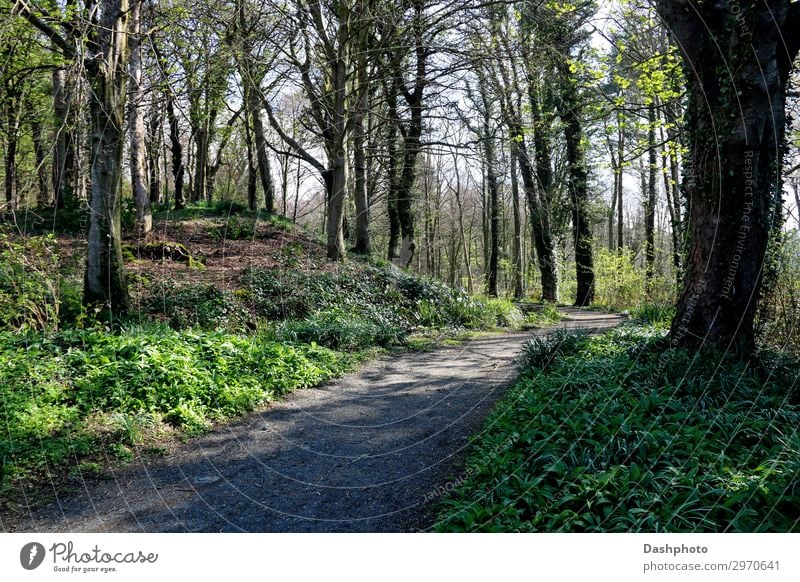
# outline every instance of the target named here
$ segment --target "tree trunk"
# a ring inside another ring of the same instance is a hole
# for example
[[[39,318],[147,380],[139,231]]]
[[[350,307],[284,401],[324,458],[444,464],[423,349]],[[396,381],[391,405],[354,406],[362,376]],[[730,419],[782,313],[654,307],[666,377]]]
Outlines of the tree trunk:
[[[327,258],[331,260],[342,260],[345,256],[346,252],[343,228],[343,224],[346,195],[346,158],[344,154],[344,143],[339,142],[333,151],[329,153],[329,165],[325,176],[327,195],[327,216],[325,225],[327,245]]]
[[[166,99],[166,107],[169,124],[171,158],[172,162],[172,170],[174,186],[174,206],[177,211],[185,207],[185,200],[183,188],[184,176],[185,171],[183,161],[183,150],[180,138],[180,130],[179,121],[175,112],[174,101],[173,95],[169,93]]]
[[[677,284],[680,285],[681,261],[681,252],[680,235],[681,229],[679,216],[676,212],[676,205],[672,197],[673,187],[671,183],[671,169],[669,163],[669,159],[671,155],[668,144],[665,138],[663,126],[659,130],[662,143],[661,148],[661,167],[668,212],[670,220],[673,264]]]
[[[4,157],[4,178],[6,210],[15,210],[18,203],[17,155],[20,120],[20,102],[19,97],[16,93],[8,92],[4,97],[2,116],[2,128],[6,138],[6,149]]]
[[[784,144],[786,89],[792,63],[800,47],[800,4],[778,0],[767,5],[729,1],[693,5],[688,11],[683,0],[658,0],[657,6],[683,53],[688,87],[687,135],[689,139],[688,167],[691,178],[684,184],[691,207],[689,218],[691,240],[684,284],[670,332],[673,344],[692,348],[707,345],[748,357],[755,349],[754,320],[761,290],[762,272],[774,211],[781,202],[781,169]]]
[[[260,98],[251,90],[252,95],[251,116],[253,132],[253,142],[259,175],[264,197],[265,210],[270,213],[275,212],[275,191],[264,128],[261,116]]]
[[[516,157],[512,155],[510,159],[511,187],[512,206],[513,212],[513,226],[514,232],[513,236],[512,259],[514,270],[514,297],[521,300],[524,296],[524,291],[523,280],[524,276],[523,267],[522,240],[522,230],[521,211],[519,201],[519,192]]]
[[[346,254],[344,234],[344,213],[347,190],[347,169],[346,140],[347,125],[346,108],[346,63],[341,47],[333,64],[332,79],[335,91],[331,123],[326,151],[328,159],[328,163],[326,175],[328,210],[326,225],[327,249],[327,258],[331,260],[343,260]],[[340,25],[339,36],[346,37],[347,21],[342,21]]]
[[[252,131],[248,124],[245,122],[245,133],[247,152],[247,195],[248,207],[251,211],[255,211],[257,207],[257,194],[258,168],[253,140]]]
[[[209,131],[206,126],[208,122],[203,122],[202,126],[194,128],[194,138],[195,150],[193,186],[191,196],[192,202],[206,201],[210,200],[211,193],[208,191],[209,173],[209,152],[210,140]]]
[[[46,165],[47,150],[44,138],[42,125],[39,119],[31,112],[32,118],[30,125],[35,157],[38,190],[37,203],[38,207],[44,207],[48,206],[52,203],[52,199],[49,187],[48,173]]]
[[[542,286],[542,301],[558,302],[558,278],[554,247],[552,240],[549,223],[549,218],[541,210],[534,173],[527,154],[524,143],[515,139],[512,143],[513,153],[517,158],[525,192],[527,198],[534,244],[536,251],[536,257],[541,276]]]
[[[131,175],[131,183],[136,209],[136,220],[135,229],[137,236],[145,236],[152,231],[152,216],[150,206],[150,195],[147,182],[146,155],[146,138],[143,99],[144,95],[141,50],[141,6],[142,0],[133,0],[130,13],[131,47],[131,53],[129,66],[130,74],[129,102],[130,132],[129,162]]]
[[[55,206],[62,209],[65,204],[72,199],[76,192],[74,167],[75,153],[75,142],[72,107],[74,95],[74,82],[68,77],[66,69],[56,69],[53,73],[53,98],[55,125],[54,131],[55,141],[53,151],[53,193]]]
[[[625,122],[623,113],[620,109],[617,114],[618,129],[617,150],[617,157],[618,163],[615,182],[616,186],[617,214],[617,251],[622,254],[624,247],[624,224],[623,203],[624,181],[624,151],[625,139],[624,126]]]
[[[453,190],[457,206],[457,214],[460,239],[464,262],[467,274],[467,289],[470,295],[473,293],[473,281],[469,249],[467,243],[467,238],[465,230],[463,209],[461,199],[461,188],[460,177],[456,166],[455,174],[456,176],[456,184]],[[455,254],[452,260],[456,261]]]
[[[99,21],[89,46],[91,56],[95,57],[87,71],[91,87],[90,107],[91,123],[91,172],[90,217],[87,262],[84,284],[84,303],[107,309],[113,317],[126,312],[128,307],[128,297],[123,275],[120,212],[123,160],[124,125],[127,67],[127,30],[128,0],[103,0]]]
[[[487,186],[489,197],[489,235],[490,241],[487,284],[488,296],[497,297],[498,293],[497,283],[499,255],[499,233],[500,227],[499,204],[499,189],[495,166],[495,149],[494,136],[490,128],[491,120],[490,102],[485,90],[485,86],[481,84],[481,96],[484,110],[483,129],[483,139]]]
[[[550,115],[545,116],[539,95],[539,82],[528,61],[526,68],[528,95],[534,129],[533,134],[533,149],[535,164],[536,182],[526,189],[531,210],[531,221],[535,230],[534,241],[542,275],[543,301],[558,301],[558,291],[557,266],[552,238],[550,209],[554,198],[554,191],[552,165],[550,154],[551,146],[550,142],[551,122]],[[525,166],[528,154],[524,142],[520,142],[520,152],[525,153],[525,160],[519,160],[525,183]],[[522,136],[522,128],[517,126],[518,135]]]
[[[568,183],[572,214],[573,237],[575,253],[577,286],[575,306],[582,307],[590,305],[594,301],[595,281],[593,266],[592,235],[588,214],[589,203],[588,194],[586,155],[580,116],[581,107],[577,84],[570,70],[564,65],[561,71],[561,86],[560,115],[563,123],[569,176]]]
[[[647,193],[644,206],[645,232],[645,256],[646,266],[645,273],[649,293],[651,284],[655,271],[655,219],[657,199],[656,194],[656,143],[655,134],[656,116],[655,103],[651,102],[648,107],[648,157],[647,180]]]
[[[161,166],[160,162],[162,147],[162,118],[156,104],[151,104],[148,123],[147,154],[148,179],[149,187],[149,199],[151,205],[160,204],[162,195],[161,170]]]
[[[369,104],[369,98],[367,61],[366,42],[366,35],[362,40],[362,47],[357,56],[357,83],[358,100],[355,114],[353,118],[353,138],[354,184],[354,200],[356,209],[355,226],[355,234],[356,238],[353,252],[368,256],[371,252],[371,245],[369,229],[369,205],[367,189],[365,144],[366,138],[364,120]]]
[[[399,257],[400,229],[400,223],[398,209],[398,195],[397,176],[398,172],[397,143],[397,125],[399,121],[396,117],[396,93],[387,97],[389,111],[387,145],[387,211],[389,223],[389,234],[387,254],[387,259],[392,262]]]

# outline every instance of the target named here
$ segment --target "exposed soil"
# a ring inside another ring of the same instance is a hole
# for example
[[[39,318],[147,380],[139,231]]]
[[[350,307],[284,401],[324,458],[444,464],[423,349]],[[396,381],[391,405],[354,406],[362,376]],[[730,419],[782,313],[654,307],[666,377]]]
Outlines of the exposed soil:
[[[139,460],[105,480],[84,481],[81,492],[58,498],[53,504],[24,516],[18,523],[3,522],[5,531],[72,532],[371,532],[426,531],[433,523],[438,492],[461,473],[470,435],[480,430],[485,416],[516,375],[514,358],[525,339],[544,330],[491,335],[459,346],[422,353],[395,354],[370,363],[360,371],[317,388],[298,391],[260,413],[253,414],[182,445],[165,458],[148,464]],[[622,316],[566,308],[568,319],[559,326],[605,330],[622,322]]]
[[[305,270],[323,269],[327,266],[324,246],[308,238],[301,229],[285,230],[257,221],[253,235],[239,240],[231,240],[218,236],[211,236],[215,228],[224,233],[225,219],[203,219],[158,222],[148,237],[148,242],[178,242],[185,246],[193,258],[203,264],[199,268],[180,261],[167,260],[138,260],[126,263],[126,270],[156,281],[168,279],[213,285],[225,289],[235,289],[241,276],[250,268],[283,268],[288,267]],[[252,219],[240,219],[251,224]],[[127,241],[132,245],[136,241]]]

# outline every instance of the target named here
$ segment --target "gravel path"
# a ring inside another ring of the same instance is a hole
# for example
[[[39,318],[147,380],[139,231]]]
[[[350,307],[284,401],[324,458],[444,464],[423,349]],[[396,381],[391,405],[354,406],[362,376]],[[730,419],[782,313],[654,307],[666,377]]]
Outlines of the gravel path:
[[[7,530],[50,532],[333,532],[419,531],[429,528],[433,521],[431,492],[460,472],[469,436],[479,430],[492,405],[515,377],[514,358],[525,339],[542,330],[494,335],[469,342],[462,346],[421,353],[401,353],[371,362],[358,372],[317,388],[298,391],[263,412],[226,425],[182,446],[169,457],[146,466],[137,462],[116,473],[111,480],[86,482],[81,492],[61,499],[18,524],[4,524]],[[566,308],[568,318],[560,327],[607,329],[621,322],[620,316]]]

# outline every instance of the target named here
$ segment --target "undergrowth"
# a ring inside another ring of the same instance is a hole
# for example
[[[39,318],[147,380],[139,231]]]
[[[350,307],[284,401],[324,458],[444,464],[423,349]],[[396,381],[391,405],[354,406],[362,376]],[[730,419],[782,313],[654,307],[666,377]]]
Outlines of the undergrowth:
[[[279,343],[260,336],[247,336],[221,332],[176,331],[164,326],[152,325],[108,333],[104,330],[63,331],[58,333],[0,334],[0,384],[3,388],[0,403],[0,422],[5,429],[0,435],[1,462],[7,480],[16,481],[48,472],[60,474],[69,466],[92,455],[99,445],[135,445],[140,429],[149,424],[163,424],[189,435],[205,431],[214,422],[240,414],[289,391],[318,384],[347,370],[353,359],[319,346]]]
[[[800,399],[797,394],[798,362],[765,358],[757,370],[714,352],[697,353],[669,347],[664,326],[631,323],[600,337],[559,332],[528,342],[522,354],[520,379],[487,420],[484,429],[475,440],[464,478],[453,484],[455,491],[442,502],[437,531],[612,532],[646,531],[779,532],[800,530]],[[658,311],[648,315],[661,320]]]

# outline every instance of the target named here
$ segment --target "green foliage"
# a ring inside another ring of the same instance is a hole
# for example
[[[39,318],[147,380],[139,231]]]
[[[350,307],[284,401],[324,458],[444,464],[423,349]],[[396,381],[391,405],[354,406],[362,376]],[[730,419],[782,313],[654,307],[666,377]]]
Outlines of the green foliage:
[[[662,327],[627,325],[603,336],[589,337],[560,333],[528,343],[523,358],[524,371],[515,386],[494,411],[475,442],[464,480],[444,502],[436,529],[444,531],[797,531],[800,505],[795,488],[800,471],[799,400],[794,392],[798,379],[797,361],[763,375],[719,353],[670,349]]]
[[[518,365],[522,371],[531,368],[544,369],[558,357],[575,354],[586,346],[589,337],[587,333],[581,330],[557,329],[546,335],[540,335],[534,336],[523,344],[519,357]]]
[[[651,304],[645,304],[631,310],[630,316],[632,321],[642,324],[657,325],[668,328],[675,314],[675,308],[673,305]]]
[[[205,329],[221,329],[242,330],[249,320],[247,312],[232,292],[222,290],[213,285],[203,284],[191,284],[180,287],[170,280],[159,284],[143,302],[142,307],[145,312],[165,320],[173,327],[178,329],[196,326]]]
[[[316,343],[334,349],[355,350],[368,348],[374,346],[388,347],[404,343],[406,332],[403,328],[391,325],[382,325],[362,315],[345,312],[339,309],[333,309],[320,312],[303,320],[290,320],[279,323],[275,329],[275,339],[282,341]]]
[[[357,315],[378,325],[395,328],[434,327],[458,326],[473,328],[491,327],[497,324],[498,314],[481,301],[470,297],[461,291],[451,289],[442,283],[422,276],[405,272],[390,266],[349,266],[345,265],[332,272],[320,272],[312,273],[271,269],[254,269],[245,277],[243,296],[257,317],[273,321],[291,319],[302,320],[320,311],[335,310]]]
[[[211,227],[209,230],[209,235],[212,239],[217,241],[224,240],[252,240],[256,235],[256,220],[236,217],[232,217],[227,219],[225,223],[221,225]]]
[[[539,327],[551,325],[562,320],[563,316],[554,302],[544,302],[541,306],[529,312],[525,317],[524,325]]]
[[[142,443],[144,435],[162,420],[192,435],[207,428],[211,422],[246,412],[259,404],[295,389],[316,385],[348,369],[349,360],[322,347],[281,344],[261,338],[218,332],[175,331],[163,326],[135,327],[116,334],[93,330],[60,332],[54,335],[0,333],[0,385],[4,388],[0,408],[0,453],[5,459],[5,475],[19,478],[48,469],[57,473],[65,466],[91,455],[110,443],[131,447]],[[116,451],[125,456],[123,448]]]
[[[121,217],[121,228],[125,231],[130,232],[134,230],[136,223],[136,203],[134,198],[126,196],[122,198],[121,203],[120,215]]]
[[[53,235],[11,238],[8,234],[0,232],[0,329],[20,330],[29,329],[41,330],[46,329],[57,329],[60,321],[60,311],[63,292],[69,301],[68,314],[73,315],[76,309],[73,303],[72,290],[60,275],[60,262]]]
[[[248,211],[248,207],[246,205],[239,202],[228,200],[218,200],[209,205],[209,206],[213,211],[222,216],[231,215],[239,215]]]
[[[674,282],[663,276],[656,276],[648,289],[644,268],[635,267],[633,252],[627,248],[623,252],[611,251],[601,248],[595,249],[594,260],[596,283],[595,305],[617,311],[630,309],[645,303],[654,303],[668,305],[674,303]]]
[[[774,284],[764,291],[765,296],[759,316],[761,327],[759,341],[762,345],[790,352],[800,357],[800,231],[795,230],[784,234],[784,238],[777,248],[775,263],[777,274]]]

